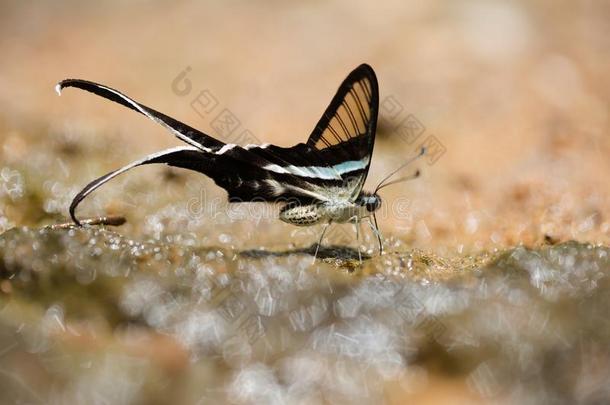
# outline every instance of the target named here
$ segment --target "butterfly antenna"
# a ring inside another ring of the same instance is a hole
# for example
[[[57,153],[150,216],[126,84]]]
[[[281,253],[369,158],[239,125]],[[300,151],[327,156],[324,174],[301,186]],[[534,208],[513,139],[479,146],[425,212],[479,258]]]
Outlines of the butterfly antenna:
[[[408,176],[405,176],[400,178],[384,184],[380,187],[378,187],[376,191],[391,185],[405,181],[411,180],[416,178],[420,176],[421,172],[418,168],[414,173]]]
[[[380,182],[376,188],[374,193],[375,193],[380,189],[386,185],[383,184],[398,172],[421,157],[426,153],[426,148],[422,147],[419,153],[413,157],[393,171],[383,179]],[[419,171],[417,171],[415,177],[419,176]]]

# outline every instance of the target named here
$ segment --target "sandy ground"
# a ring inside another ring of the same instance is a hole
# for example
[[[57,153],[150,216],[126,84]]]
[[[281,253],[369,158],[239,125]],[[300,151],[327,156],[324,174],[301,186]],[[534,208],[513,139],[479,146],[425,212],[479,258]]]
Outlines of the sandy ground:
[[[382,100],[377,141],[367,187],[371,187],[425,143],[433,153],[420,164],[422,178],[383,190],[384,206],[380,220],[389,248],[416,248],[447,258],[523,245],[536,246],[574,240],[606,245],[610,242],[609,183],[610,5],[600,1],[429,1],[415,4],[394,0],[379,4],[363,1],[324,2],[184,1],[171,2],[138,0],[129,3],[110,1],[95,5],[70,0],[33,5],[3,0],[0,11],[0,232],[21,225],[36,226],[65,221],[70,198],[91,179],[156,150],[179,144],[170,134],[133,112],[77,90],[67,90],[58,98],[53,86],[63,78],[83,78],[107,84],[152,107],[226,141],[235,141],[246,130],[256,140],[287,146],[305,140],[343,78],[361,62],[369,63],[377,72]],[[321,229],[300,230],[278,222],[270,210],[227,207],[223,192],[201,175],[145,167],[107,185],[83,205],[80,215],[121,214],[129,221],[119,232],[137,240],[242,248],[280,249],[311,245]],[[428,386],[443,389],[425,391],[421,400],[433,402],[454,397],[458,403],[474,400],[465,381],[431,373]],[[232,134],[217,133],[212,121],[225,108],[240,122]],[[183,368],[187,356],[162,334],[146,337],[168,349],[168,362],[179,361]],[[214,111],[202,114],[193,108],[192,101],[204,91],[218,102]],[[176,90],[176,78],[187,69],[190,88],[185,95]],[[328,240],[353,244],[352,230],[347,227]],[[404,393],[404,383],[393,398],[390,387],[385,400],[398,402]],[[369,234],[364,244],[373,252],[377,240]],[[114,345],[116,336],[95,345]],[[13,288],[8,283],[0,285],[4,293]]]

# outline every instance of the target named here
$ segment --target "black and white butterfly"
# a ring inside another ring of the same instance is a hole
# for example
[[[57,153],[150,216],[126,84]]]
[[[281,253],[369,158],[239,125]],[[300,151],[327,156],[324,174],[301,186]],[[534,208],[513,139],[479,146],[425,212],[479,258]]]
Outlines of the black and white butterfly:
[[[94,180],[73,198],[69,211],[75,223],[80,224],[75,214],[76,208],[85,197],[112,178],[136,166],[157,163],[193,170],[207,175],[228,192],[229,202],[270,202],[283,204],[278,215],[281,221],[300,226],[325,224],[318,247],[330,223],[355,223],[357,227],[365,217],[377,235],[381,253],[382,243],[374,213],[382,203],[377,191],[381,188],[405,179],[384,183],[405,164],[385,178],[372,193],[363,190],[370,165],[374,146],[378,114],[379,96],[377,77],[368,64],[362,64],[350,73],[343,82],[306,142],[286,148],[268,144],[241,146],[223,142],[135,101],[118,91],[103,85],[79,79],[67,79],[58,83],[56,89],[59,94],[65,87],[74,87],[88,91],[134,110],[163,126],[188,145],[169,149],[152,154]]]

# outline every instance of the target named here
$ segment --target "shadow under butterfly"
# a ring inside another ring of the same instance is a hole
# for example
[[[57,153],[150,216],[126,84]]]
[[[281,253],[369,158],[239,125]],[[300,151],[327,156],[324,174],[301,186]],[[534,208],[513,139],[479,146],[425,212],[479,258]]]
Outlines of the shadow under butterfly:
[[[88,91],[136,111],[163,126],[188,145],[168,149],[147,156],[90,182],[74,198],[69,209],[71,218],[77,225],[81,225],[74,212],[84,198],[107,181],[132,168],[148,164],[165,164],[175,167],[188,169],[203,173],[228,192],[228,199],[230,203],[261,201],[280,204],[279,220],[299,226],[325,225],[315,249],[303,249],[306,253],[310,252],[315,260],[328,227],[333,223],[351,223],[355,225],[358,245],[358,259],[362,260],[359,241],[361,223],[365,218],[378,239],[380,255],[383,251],[383,244],[375,213],[382,203],[377,192],[384,187],[419,176],[419,172],[389,182],[396,173],[425,153],[424,149],[384,178],[371,193],[363,190],[372,157],[377,123],[379,96],[377,79],[373,69],[368,64],[362,64],[350,73],[343,82],[306,142],[285,148],[269,144],[239,146],[235,144],[228,144],[135,101],[118,91],[107,86],[80,79],[66,79],[57,84],[56,90],[60,95],[63,88],[73,87]]]

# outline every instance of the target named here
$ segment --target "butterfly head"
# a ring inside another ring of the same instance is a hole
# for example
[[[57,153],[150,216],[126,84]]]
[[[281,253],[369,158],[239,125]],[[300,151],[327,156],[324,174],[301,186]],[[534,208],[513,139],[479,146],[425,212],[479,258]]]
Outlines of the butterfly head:
[[[356,202],[359,206],[365,207],[368,212],[373,212],[379,209],[381,205],[381,199],[379,195],[375,193],[370,193],[362,191],[359,196]]]

